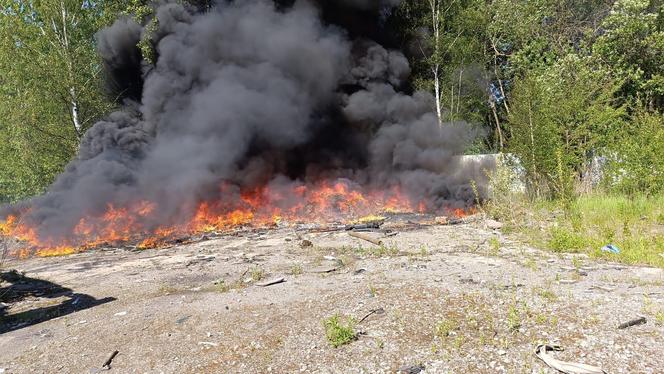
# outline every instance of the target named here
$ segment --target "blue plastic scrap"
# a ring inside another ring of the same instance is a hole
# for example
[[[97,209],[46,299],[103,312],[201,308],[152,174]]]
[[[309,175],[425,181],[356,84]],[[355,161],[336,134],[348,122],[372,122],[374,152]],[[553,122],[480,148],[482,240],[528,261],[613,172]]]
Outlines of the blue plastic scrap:
[[[601,251],[608,252],[615,254],[619,254],[620,253],[620,249],[616,246],[612,244],[610,244],[601,248]]]

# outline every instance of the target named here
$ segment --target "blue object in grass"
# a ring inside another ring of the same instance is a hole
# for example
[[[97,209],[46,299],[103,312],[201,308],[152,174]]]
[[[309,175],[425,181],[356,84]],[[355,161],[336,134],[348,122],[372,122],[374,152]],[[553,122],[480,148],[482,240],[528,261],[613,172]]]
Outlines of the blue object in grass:
[[[612,244],[610,244],[601,248],[601,251],[605,252],[609,252],[614,254],[618,254],[620,253],[620,249],[616,246]]]

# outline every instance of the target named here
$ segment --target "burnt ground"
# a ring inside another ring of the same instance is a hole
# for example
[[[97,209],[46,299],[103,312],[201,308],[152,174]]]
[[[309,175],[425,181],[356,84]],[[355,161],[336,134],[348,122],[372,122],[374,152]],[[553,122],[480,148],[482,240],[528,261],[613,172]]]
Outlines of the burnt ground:
[[[533,354],[537,343],[556,343],[566,349],[555,357],[600,366],[608,373],[662,373],[664,362],[661,346],[664,341],[664,272],[660,269],[620,265],[588,259],[582,255],[561,255],[530,248],[480,222],[422,227],[382,238],[383,247],[350,236],[344,231],[314,233],[281,227],[273,230],[239,232],[201,242],[150,250],[111,249],[91,251],[64,257],[5,261],[2,268],[19,270],[0,284],[6,294],[12,286],[18,293],[0,303],[0,373],[96,373],[114,350],[120,351],[111,364],[110,373],[257,373],[274,372],[369,373],[394,372],[405,365],[423,365],[427,373],[554,373]],[[355,325],[358,339],[336,349],[326,341],[324,320],[335,314],[359,320],[373,310],[380,310]],[[619,330],[618,324],[644,315],[648,323]],[[261,288],[257,283],[284,276],[285,282]]]

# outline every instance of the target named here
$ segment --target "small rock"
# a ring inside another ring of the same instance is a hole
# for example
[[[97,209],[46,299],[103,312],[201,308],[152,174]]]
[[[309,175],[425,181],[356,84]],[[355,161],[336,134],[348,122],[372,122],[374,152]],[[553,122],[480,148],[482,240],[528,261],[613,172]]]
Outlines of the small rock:
[[[486,227],[493,230],[498,230],[502,228],[503,226],[504,225],[500,222],[490,219],[489,219],[485,221]]]
[[[506,355],[507,353],[506,351],[501,349],[502,350],[498,350],[497,353],[497,354],[503,356],[501,355]]]
[[[308,240],[304,240],[300,242],[300,247],[303,248],[312,247],[313,245],[314,244],[310,241]]]
[[[424,365],[403,365],[398,369],[398,373],[407,374],[416,374],[421,372],[425,369]]]

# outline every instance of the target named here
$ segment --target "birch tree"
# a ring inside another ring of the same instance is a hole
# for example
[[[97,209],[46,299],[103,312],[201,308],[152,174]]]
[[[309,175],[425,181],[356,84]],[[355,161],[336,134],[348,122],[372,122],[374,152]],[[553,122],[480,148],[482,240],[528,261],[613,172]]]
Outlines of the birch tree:
[[[434,108],[441,128],[446,122],[463,119],[482,123],[484,114],[478,115],[476,110],[468,110],[477,103],[476,97],[482,89],[481,84],[472,80],[477,76],[481,76],[483,32],[486,21],[484,13],[485,2],[478,0],[408,0],[403,2],[398,12],[408,26],[404,27],[407,38],[411,40],[411,61],[415,74],[415,86],[419,89],[429,90],[434,98]]]
[[[0,82],[0,195],[18,197],[36,193],[49,183],[75,153],[80,139],[88,128],[111,109],[112,103],[104,94],[101,83],[101,68],[95,51],[94,34],[102,24],[105,3],[73,0],[28,1],[12,0],[0,0],[0,69],[3,73]]]

